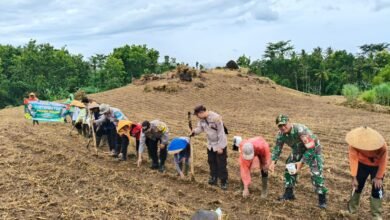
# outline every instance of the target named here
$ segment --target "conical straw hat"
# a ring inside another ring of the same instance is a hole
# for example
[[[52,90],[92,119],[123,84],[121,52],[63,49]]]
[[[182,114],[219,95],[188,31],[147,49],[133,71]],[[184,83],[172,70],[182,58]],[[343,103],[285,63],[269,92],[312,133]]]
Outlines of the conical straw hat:
[[[93,103],[88,104],[88,109],[90,109],[90,110],[94,108],[99,108],[99,105],[95,102],[91,102]]]
[[[375,130],[369,127],[358,127],[348,132],[345,139],[348,144],[353,147],[357,149],[372,151],[381,148],[385,143],[385,141],[382,135],[380,134]]]
[[[81,108],[85,108],[85,105],[81,102],[77,100],[73,100],[70,104],[71,106],[75,106]]]

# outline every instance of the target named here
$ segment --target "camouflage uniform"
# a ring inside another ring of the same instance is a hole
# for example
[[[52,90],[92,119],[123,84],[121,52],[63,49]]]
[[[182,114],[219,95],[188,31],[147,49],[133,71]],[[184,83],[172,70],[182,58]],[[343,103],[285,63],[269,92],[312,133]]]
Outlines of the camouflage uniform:
[[[282,151],[284,143],[288,145],[292,148],[292,152],[290,156],[286,159],[286,164],[291,163],[301,162],[308,165],[310,168],[312,183],[315,187],[315,191],[319,194],[326,194],[328,190],[324,185],[323,168],[323,158],[321,154],[321,146],[319,141],[317,137],[313,134],[311,130],[304,125],[300,124],[292,123],[292,128],[290,133],[286,134],[279,132],[276,138],[276,143],[273,149],[272,154],[272,160],[277,161]],[[291,176],[286,168],[285,173],[285,188],[294,187],[297,181],[297,174]]]

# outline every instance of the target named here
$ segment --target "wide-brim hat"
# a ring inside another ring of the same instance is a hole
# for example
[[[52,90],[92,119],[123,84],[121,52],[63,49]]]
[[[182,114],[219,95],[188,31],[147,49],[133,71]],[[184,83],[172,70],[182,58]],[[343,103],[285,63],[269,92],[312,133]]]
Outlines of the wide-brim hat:
[[[95,108],[99,108],[99,104],[95,103],[97,102],[93,102],[88,104],[88,109],[90,109],[90,110]]]
[[[36,96],[35,93],[31,92],[30,94],[29,92],[29,96],[34,96],[35,97]]]
[[[125,126],[129,126],[130,127],[132,123],[131,121],[127,120],[119,120],[117,128],[117,132],[121,132],[119,131],[125,127]]]
[[[85,108],[85,106],[82,102],[77,100],[73,100],[70,104],[72,106],[78,107],[81,108]]]
[[[382,135],[380,134],[375,130],[369,127],[358,127],[348,132],[345,139],[348,144],[353,147],[357,149],[366,150],[371,151],[379,149],[385,144],[385,141]]]
[[[168,146],[167,150],[169,154],[174,154],[179,153],[185,149],[188,145],[188,139],[184,138],[176,138],[171,141],[171,142]]]
[[[110,108],[111,107],[107,104],[102,104],[99,106],[100,114],[104,114],[108,112],[109,112]]]

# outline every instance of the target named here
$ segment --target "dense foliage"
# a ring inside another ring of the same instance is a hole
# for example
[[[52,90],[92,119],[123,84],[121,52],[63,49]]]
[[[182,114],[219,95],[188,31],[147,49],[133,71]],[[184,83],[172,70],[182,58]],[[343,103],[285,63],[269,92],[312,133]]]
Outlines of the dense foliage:
[[[344,50],[334,50],[330,47],[324,50],[320,47],[314,48],[311,53],[302,50],[297,53],[290,41],[282,41],[274,43],[268,43],[262,59],[252,61],[249,66],[251,72],[261,76],[269,77],[279,84],[301,91],[321,95],[341,95],[344,84],[354,84],[361,90],[367,90],[372,89],[375,85],[379,85],[390,81],[390,61],[389,44],[385,43],[375,44],[368,44],[360,46],[360,53],[354,55]],[[243,55],[237,59],[237,63],[242,67],[246,67],[251,59]]]
[[[97,92],[119,87],[131,83],[133,78],[139,78],[142,74],[149,73],[158,73],[175,68],[176,64],[175,58],[164,57],[164,62],[158,63],[159,52],[153,49],[146,48],[146,45],[127,45],[114,49],[110,55],[97,54],[91,57],[87,60],[81,55],[76,55],[70,54],[66,48],[57,49],[49,44],[38,44],[33,40],[22,46],[16,47],[9,45],[0,45],[0,108],[10,105],[18,105],[23,102],[23,98],[30,92],[36,92],[39,99],[52,100],[65,98],[70,92],[74,92],[81,88],[89,92]]]
[[[102,91],[122,86],[131,83],[133,79],[149,73],[161,73],[176,67],[176,59],[164,56],[163,61],[159,62],[160,55],[158,51],[145,45],[125,45],[115,49],[108,55],[96,54],[86,59],[80,54],[70,54],[66,48],[57,49],[49,44],[38,44],[33,39],[24,46],[0,45],[0,108],[11,105],[19,105],[29,92],[35,92],[40,99],[52,100],[61,99],[81,88],[90,93]],[[389,44],[385,43],[375,44],[368,44],[360,46],[360,53],[354,55],[344,50],[323,49],[319,47],[315,48],[309,53],[303,50],[297,53],[289,40],[268,44],[262,59],[252,60],[244,55],[238,58],[236,62],[239,66],[249,68],[250,72],[273,79],[277,83],[300,91],[322,95],[335,95],[344,94],[349,100],[358,98],[369,102],[389,105],[390,61]],[[204,69],[202,65],[196,62],[196,68]]]

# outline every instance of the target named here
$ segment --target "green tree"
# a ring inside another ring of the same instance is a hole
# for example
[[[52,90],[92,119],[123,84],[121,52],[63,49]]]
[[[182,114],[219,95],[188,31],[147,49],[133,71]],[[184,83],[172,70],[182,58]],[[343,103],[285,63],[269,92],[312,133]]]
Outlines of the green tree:
[[[387,49],[389,49],[390,44],[388,43],[379,43],[377,44],[365,44],[359,47],[361,50],[363,55],[367,55],[369,56]]]
[[[107,60],[104,65],[103,68],[99,73],[100,74],[99,79],[99,87],[104,90],[112,89],[115,88],[120,87],[126,84],[125,77],[126,79],[126,74],[124,65],[122,60],[117,58],[113,56],[108,56]]]
[[[287,56],[291,53],[294,48],[290,43],[291,41],[289,40],[287,41],[281,41],[274,43],[268,43],[264,54],[264,58],[269,59],[281,58],[282,60],[287,54]]]
[[[121,59],[124,65],[126,73],[127,73],[125,79],[125,83],[131,83],[133,78],[139,78],[142,74],[156,72],[158,65],[159,52],[153,49],[149,49],[146,45],[126,45],[122,47],[115,48],[112,54],[115,58]]]
[[[241,56],[236,60],[238,61],[236,61],[239,66],[242,67],[249,67],[251,62],[250,57],[246,57],[245,54]]]
[[[377,76],[374,77],[373,82],[374,85],[378,85],[383,83],[390,82],[390,61],[388,65],[387,65],[382,69],[380,71]]]

